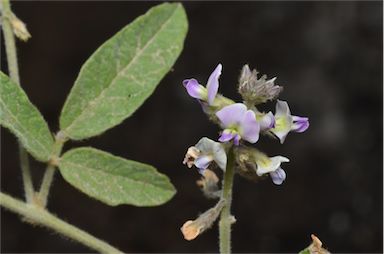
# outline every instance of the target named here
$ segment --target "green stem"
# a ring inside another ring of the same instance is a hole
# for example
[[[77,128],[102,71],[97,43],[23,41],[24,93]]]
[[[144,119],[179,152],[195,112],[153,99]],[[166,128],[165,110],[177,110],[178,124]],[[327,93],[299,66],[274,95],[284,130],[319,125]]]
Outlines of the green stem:
[[[41,207],[46,207],[49,193],[54,177],[55,172],[56,170],[54,165],[50,164],[49,163],[44,174],[43,178],[38,195],[38,201],[40,206],[41,204]]]
[[[43,206],[41,207],[46,207],[49,193],[54,177],[54,176],[56,169],[55,169],[57,161],[56,161],[60,155],[64,144],[66,142],[66,138],[61,131],[55,137],[55,142],[53,147],[53,151],[51,155],[51,160],[48,164],[45,172],[43,178],[38,195],[38,199],[39,205]]]
[[[68,223],[58,218],[44,209],[42,209],[32,204],[27,204],[8,195],[0,192],[0,205],[22,216],[29,220],[23,220],[38,224],[54,230],[62,234],[63,235],[81,243],[98,252],[103,253],[124,253],[119,250],[113,247],[107,243]]]
[[[233,219],[231,213],[232,193],[232,189],[234,176],[234,172],[235,158],[233,148],[231,148],[228,153],[227,164],[225,173],[223,181],[222,200],[223,198],[226,202],[221,214],[219,225],[219,235],[220,249],[220,253],[227,254],[231,253],[231,224],[233,223]]]
[[[11,23],[10,24],[9,17],[11,16],[12,10],[11,12],[10,1],[8,0],[2,0],[2,14],[3,18],[2,23],[6,51],[8,67],[10,76],[13,81],[17,84],[20,85],[19,71],[18,66],[17,59],[17,55],[15,39]]]
[[[5,46],[7,58],[8,68],[10,77],[16,84],[20,85],[19,71],[18,67],[17,58],[17,54],[15,42],[15,38],[13,32],[12,27],[9,21],[9,18],[12,12],[11,11],[10,4],[9,0],[1,0],[1,9],[3,18],[2,21],[2,28],[4,35]],[[32,202],[33,200],[34,191],[32,179],[29,165],[28,154],[19,141],[19,153],[20,163],[25,194],[26,202]]]

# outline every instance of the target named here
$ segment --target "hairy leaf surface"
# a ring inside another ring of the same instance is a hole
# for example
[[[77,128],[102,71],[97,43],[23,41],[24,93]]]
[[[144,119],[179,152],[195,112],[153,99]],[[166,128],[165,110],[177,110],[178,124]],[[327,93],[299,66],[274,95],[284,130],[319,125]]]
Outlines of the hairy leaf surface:
[[[31,103],[23,89],[15,83],[6,75],[2,72],[0,72],[0,124],[4,127],[9,129],[20,141],[27,151],[33,155],[37,160],[45,162],[49,160],[53,145],[53,138],[46,122],[36,107]]]
[[[144,15],[139,17],[103,44],[84,64],[63,108],[60,119],[60,127],[70,139],[79,140],[97,135],[120,123],[138,109],[142,104],[152,93],[160,81],[171,68],[182,50],[188,25],[184,9],[180,3],[165,3],[151,9]]]
[[[60,171],[66,181],[86,194],[109,205],[114,206],[121,204],[131,204],[137,206],[153,206],[163,204],[175,195],[175,189],[166,176],[160,173],[152,166],[138,162],[124,159],[93,148],[77,148],[66,152],[60,160],[59,165]]]

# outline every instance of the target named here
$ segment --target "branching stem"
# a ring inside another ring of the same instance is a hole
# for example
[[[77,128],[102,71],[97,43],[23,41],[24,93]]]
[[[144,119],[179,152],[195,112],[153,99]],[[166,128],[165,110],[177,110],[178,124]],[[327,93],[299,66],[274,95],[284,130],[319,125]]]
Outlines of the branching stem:
[[[34,223],[52,229],[74,240],[79,242],[88,247],[98,252],[103,253],[124,253],[119,250],[113,247],[107,243],[74,226],[58,218],[46,210],[36,206],[32,204],[27,204],[8,195],[0,192],[0,205],[26,218],[27,219],[23,221]]]
[[[53,151],[51,155],[51,159],[48,164],[45,172],[43,178],[37,198],[37,202],[43,207],[46,207],[49,193],[54,177],[54,173],[55,175],[57,161],[56,161],[61,154],[62,148],[66,140],[66,138],[60,131],[55,137],[55,142],[53,147]]]

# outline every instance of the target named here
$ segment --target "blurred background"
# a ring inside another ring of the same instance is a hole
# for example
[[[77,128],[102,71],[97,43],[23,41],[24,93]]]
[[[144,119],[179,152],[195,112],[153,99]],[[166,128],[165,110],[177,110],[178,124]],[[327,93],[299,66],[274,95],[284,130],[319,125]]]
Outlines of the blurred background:
[[[315,232],[331,252],[383,252],[383,121],[382,2],[188,2],[184,3],[189,18],[190,26],[184,49],[173,70],[163,80],[154,93],[136,113],[121,124],[97,137],[79,142],[68,142],[63,150],[81,146],[91,146],[108,151],[116,155],[152,164],[169,177],[178,190],[176,196],[162,207],[140,208],[129,206],[109,207],[84,195],[69,185],[57,173],[47,208],[64,219],[127,252],[218,252],[217,226],[190,242],[184,240],[179,229],[186,220],[192,219],[214,205],[215,201],[205,199],[194,182],[200,178],[196,170],[187,168],[181,163],[187,148],[204,136],[214,139],[218,137],[219,128],[207,120],[198,103],[188,96],[181,83],[184,78],[194,77],[204,84],[217,64],[222,63],[224,68],[220,81],[220,93],[240,101],[236,88],[237,80],[241,67],[246,63],[270,77],[278,76],[277,84],[285,86],[280,98],[289,102],[293,114],[310,117],[310,128],[303,134],[290,133],[283,145],[265,137],[256,145],[270,155],[284,155],[292,160],[284,166],[288,178],[282,186],[275,186],[269,179],[255,184],[239,177],[235,178],[233,213],[238,220],[233,229],[233,251],[238,252],[298,252],[310,243],[310,234]],[[27,43],[18,42],[21,82],[30,99],[40,110],[54,132],[58,131],[58,115],[82,64],[100,45],[136,17],[144,13],[158,2],[88,2],[13,2],[13,10],[28,26],[33,38]],[[91,252],[87,248],[49,231],[20,222],[18,216],[1,209],[1,252]],[[1,190],[21,198],[23,194],[16,139],[6,130],[1,131]],[[36,187],[40,182],[44,169],[44,164],[32,162],[32,170]],[[3,44],[2,46],[2,70],[7,71]]]

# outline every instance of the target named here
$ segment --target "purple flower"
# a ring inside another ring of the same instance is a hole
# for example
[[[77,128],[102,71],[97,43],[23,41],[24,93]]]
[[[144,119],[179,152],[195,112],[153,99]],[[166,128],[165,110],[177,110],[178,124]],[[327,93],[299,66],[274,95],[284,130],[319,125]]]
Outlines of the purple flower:
[[[281,143],[283,143],[287,135],[290,131],[299,132],[299,133],[303,132],[308,129],[309,125],[309,119],[306,117],[292,116],[288,105],[286,101],[277,100],[276,106],[275,121],[275,127],[271,129],[271,132],[279,138]]]
[[[256,173],[259,176],[269,173],[270,177],[271,175],[272,180],[275,184],[279,185],[285,180],[286,176],[286,174],[284,170],[280,167],[282,162],[289,162],[289,159],[285,157],[281,156],[268,157],[268,156],[262,153],[258,153],[256,161],[257,167]]]
[[[206,87],[205,87],[198,83],[199,82],[195,79],[187,79],[183,81],[183,84],[187,91],[190,96],[199,100],[208,102],[208,105],[212,105],[217,94],[219,86],[219,82],[218,80],[221,74],[222,70],[222,65],[218,64],[214,71],[213,71],[208,79]]]
[[[275,120],[274,116],[272,112],[268,112],[267,114],[263,113],[256,114],[256,118],[258,122],[259,120],[260,125],[260,129],[261,131],[265,131],[275,127]]]
[[[221,144],[203,136],[195,146],[189,148],[182,164],[186,164],[190,169],[194,164],[198,169],[201,174],[208,168],[213,160],[224,172],[226,168],[227,156],[222,143]]]
[[[251,110],[247,110],[247,108],[244,104],[240,103],[236,103],[222,108],[220,111],[216,112],[216,115],[220,121],[222,126],[224,129],[219,139],[220,142],[228,142],[233,139],[235,145],[239,145],[240,138],[252,143],[256,143],[259,139],[260,125],[256,120],[255,113]]]
[[[271,178],[274,184],[278,185],[282,184],[285,179],[286,179],[286,175],[285,171],[281,168],[280,167],[275,171],[270,173]]]

